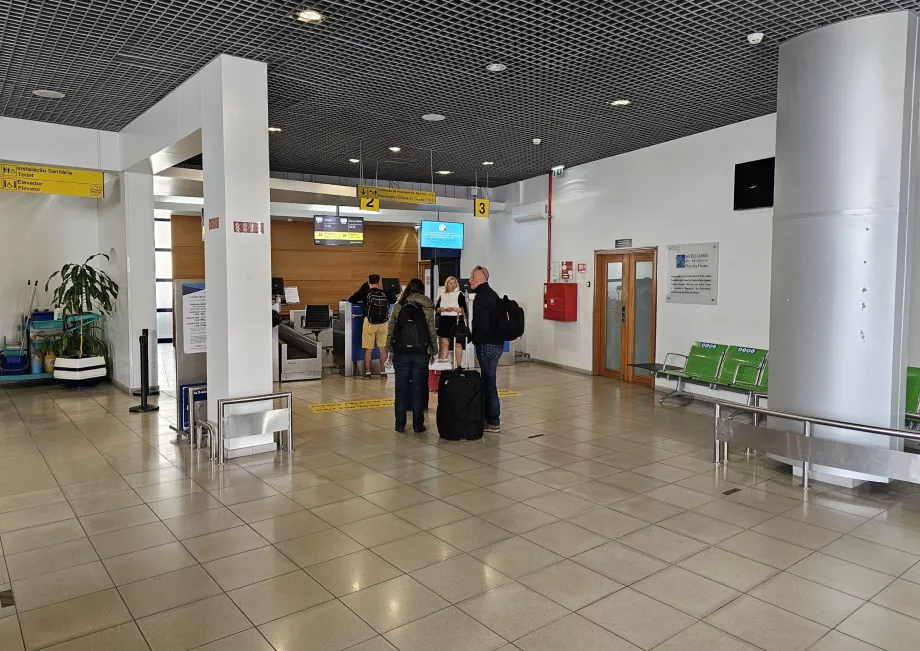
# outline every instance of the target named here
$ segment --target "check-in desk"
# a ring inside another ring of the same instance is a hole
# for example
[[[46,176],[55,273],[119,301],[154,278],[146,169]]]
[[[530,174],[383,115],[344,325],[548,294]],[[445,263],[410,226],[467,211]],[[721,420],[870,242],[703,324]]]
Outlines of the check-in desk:
[[[362,306],[352,304],[347,301],[340,301],[338,313],[333,322],[333,351],[336,365],[344,369],[344,373],[347,377],[364,374],[364,350],[361,344],[363,327],[365,319]],[[375,346],[372,355],[372,367],[371,372],[376,374],[381,371],[379,354]]]

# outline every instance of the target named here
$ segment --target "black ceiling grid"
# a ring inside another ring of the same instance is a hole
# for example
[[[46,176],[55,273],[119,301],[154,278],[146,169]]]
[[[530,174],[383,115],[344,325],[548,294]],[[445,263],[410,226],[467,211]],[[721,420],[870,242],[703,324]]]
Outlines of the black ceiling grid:
[[[918,0],[352,0],[0,0],[0,116],[118,131],[222,52],[268,63],[270,123],[282,129],[270,139],[271,170],[356,177],[359,168],[348,159],[362,157],[365,178],[372,179],[379,163],[380,178],[428,183],[432,151],[435,168],[453,172],[435,179],[435,183],[484,184],[483,160],[496,162],[488,171],[493,186],[547,172],[554,164],[576,165],[771,113],[776,109],[777,44],[806,31],[856,16],[920,7]],[[297,9],[314,8],[327,17],[321,25],[306,25],[292,19]],[[39,87],[65,92],[64,100],[43,100],[31,95]],[[767,33],[761,46],[749,46],[745,35],[758,30]],[[419,116],[430,111],[447,115],[445,122],[423,122]],[[507,64],[507,71],[491,74],[484,69],[490,61]],[[613,108],[608,100],[631,99],[630,107]]]

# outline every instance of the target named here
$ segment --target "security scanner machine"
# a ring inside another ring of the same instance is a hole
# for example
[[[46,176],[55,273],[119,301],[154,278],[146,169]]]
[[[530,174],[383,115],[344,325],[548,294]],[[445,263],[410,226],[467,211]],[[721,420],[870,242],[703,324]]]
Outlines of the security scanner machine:
[[[282,322],[278,327],[278,347],[277,376],[279,381],[314,380],[321,379],[323,371],[323,351],[332,348],[332,312],[328,305],[307,305],[305,310],[290,310],[290,321]]]

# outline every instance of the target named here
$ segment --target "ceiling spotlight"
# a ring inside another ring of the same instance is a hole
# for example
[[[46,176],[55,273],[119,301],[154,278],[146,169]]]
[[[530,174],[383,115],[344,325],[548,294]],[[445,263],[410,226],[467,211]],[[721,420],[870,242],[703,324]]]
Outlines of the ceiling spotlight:
[[[360,159],[356,158],[351,158],[350,157],[349,162],[354,163],[359,163],[360,161]]]
[[[542,143],[542,139],[540,138],[534,138],[533,137],[532,142],[535,145],[539,145]]]
[[[439,114],[435,113],[429,113],[421,116],[423,120],[427,121],[434,122],[442,121],[446,119],[444,115]]]
[[[38,97],[48,99],[61,99],[65,97],[65,94],[58,91],[46,89],[37,89],[32,91],[32,94]]]
[[[401,148],[397,146],[392,146],[388,148],[390,152],[397,153],[401,151]]]
[[[281,132],[282,130],[281,128],[275,127],[268,127],[268,132],[273,133]]]
[[[504,63],[491,63],[486,66],[486,70],[490,72],[500,72],[504,71],[508,68]]]
[[[448,175],[452,173],[451,171],[447,170],[439,170],[438,169],[437,174],[442,175]]]
[[[619,107],[628,106],[631,104],[631,100],[627,99],[616,99],[608,102],[609,106]]]
[[[317,11],[312,9],[306,9],[299,11],[296,15],[296,20],[310,24],[318,24],[323,22],[325,18],[324,15]]]
[[[485,166],[490,166],[494,165],[494,162],[492,161],[485,161],[481,164]]]
[[[761,43],[764,37],[764,33],[758,32],[748,34],[747,39],[750,45],[757,45]]]

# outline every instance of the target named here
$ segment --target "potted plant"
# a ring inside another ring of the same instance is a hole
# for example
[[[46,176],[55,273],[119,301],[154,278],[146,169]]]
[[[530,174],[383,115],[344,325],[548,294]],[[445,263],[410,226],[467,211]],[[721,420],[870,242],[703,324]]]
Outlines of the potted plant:
[[[83,264],[67,264],[50,276],[45,286],[45,292],[56,277],[60,277],[60,285],[54,290],[53,297],[54,305],[62,310],[63,334],[55,340],[54,349],[57,356],[54,369],[54,378],[70,386],[84,386],[97,383],[107,375],[107,363],[108,349],[101,326],[101,319],[114,311],[119,287],[105,272],[89,265],[95,258],[109,259],[108,255],[100,253],[90,256]]]

